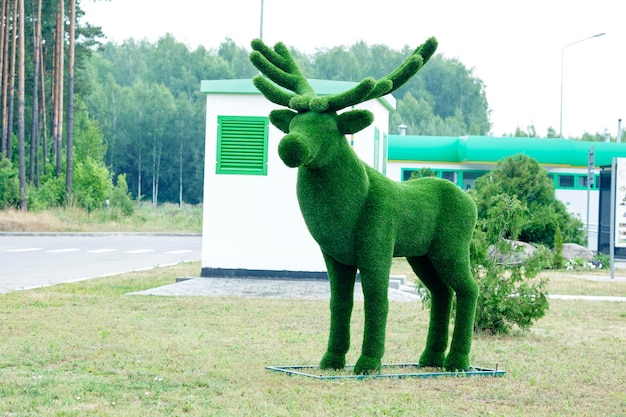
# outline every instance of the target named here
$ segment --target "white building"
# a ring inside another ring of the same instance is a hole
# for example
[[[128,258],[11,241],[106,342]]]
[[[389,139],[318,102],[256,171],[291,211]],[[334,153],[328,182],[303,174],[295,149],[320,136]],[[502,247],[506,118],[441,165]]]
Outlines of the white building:
[[[320,250],[305,226],[296,197],[296,169],[286,167],[278,155],[277,146],[284,134],[268,122],[269,111],[280,108],[261,95],[250,80],[213,80],[201,82],[201,91],[207,94],[203,223],[202,276],[236,276],[309,277],[326,276],[326,270]],[[389,96],[359,104],[355,108],[367,109],[374,114],[375,120],[371,126],[347,138],[360,158],[384,174],[386,167],[389,111],[395,107],[395,98]],[[352,82],[309,80],[318,95],[327,95],[345,91],[355,86]]]
[[[488,173],[500,159],[521,153],[533,158],[546,170],[554,185],[556,198],[563,202],[569,212],[579,217],[586,226],[589,219],[588,248],[597,251],[599,215],[599,171],[601,167],[610,165],[612,157],[626,157],[626,143],[614,143],[579,141],[564,139],[548,138],[464,136],[460,137],[389,135],[387,175],[393,180],[402,181],[409,179],[412,172],[428,167],[435,172],[437,176],[450,180],[465,190],[473,188],[474,181],[479,177]],[[592,179],[588,188],[589,148],[594,148],[594,161],[592,165]]]

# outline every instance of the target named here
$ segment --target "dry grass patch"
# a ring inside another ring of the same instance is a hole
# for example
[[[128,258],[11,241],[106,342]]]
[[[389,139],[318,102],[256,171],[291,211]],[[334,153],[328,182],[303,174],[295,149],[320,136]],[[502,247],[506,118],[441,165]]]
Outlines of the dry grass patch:
[[[164,204],[155,208],[150,205],[139,205],[131,216],[123,216],[119,210],[102,208],[89,212],[77,207],[51,209],[39,212],[25,212],[13,209],[7,210],[0,210],[0,232],[155,232],[200,233],[202,226],[202,206],[187,206],[181,207],[171,204]]]
[[[472,365],[490,367],[497,364],[508,373],[504,378],[465,378],[340,381],[321,381],[269,372],[264,366],[316,364],[327,345],[328,301],[238,298],[130,296],[125,293],[172,283],[175,277],[198,274],[200,264],[193,264],[0,295],[0,416],[255,416],[259,415],[278,416],[408,416],[431,415],[462,416],[626,416],[626,352],[626,316],[624,304],[553,300],[548,313],[529,333],[516,333],[503,337],[476,335],[472,354]],[[426,335],[428,314],[418,302],[391,302],[388,326],[385,363],[413,362],[419,357]],[[356,303],[353,319],[353,343],[347,362],[354,363],[359,354],[363,319],[363,303]]]
[[[62,230],[66,230],[68,225],[61,221],[51,212],[45,212],[39,213],[18,211],[14,209],[0,210],[0,231],[15,232],[31,232],[35,231],[44,232],[49,232]]]

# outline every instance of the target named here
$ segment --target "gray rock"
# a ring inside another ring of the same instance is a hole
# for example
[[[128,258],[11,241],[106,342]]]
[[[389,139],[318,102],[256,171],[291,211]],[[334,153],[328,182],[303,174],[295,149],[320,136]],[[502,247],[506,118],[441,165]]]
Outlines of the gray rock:
[[[562,256],[567,260],[571,260],[581,258],[588,262],[592,260],[595,254],[590,250],[580,245],[572,243],[566,243],[563,245]]]
[[[519,264],[534,254],[535,247],[526,242],[506,240],[511,244],[511,251],[502,253],[496,246],[492,245],[488,248],[488,256],[493,259],[495,259],[498,264]]]

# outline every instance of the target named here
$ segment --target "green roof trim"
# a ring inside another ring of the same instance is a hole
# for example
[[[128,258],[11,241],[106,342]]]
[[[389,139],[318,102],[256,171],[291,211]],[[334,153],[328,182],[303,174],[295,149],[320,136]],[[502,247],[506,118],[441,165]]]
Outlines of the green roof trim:
[[[261,94],[256,88],[251,79],[234,79],[230,80],[201,80],[201,92],[208,94]],[[340,93],[348,90],[359,84],[357,82],[328,80],[308,79],[309,82],[318,95],[327,95]],[[387,110],[394,110],[396,105],[396,99],[390,94],[377,99]]]
[[[403,161],[451,163],[473,163],[494,164],[501,159],[512,155],[522,153],[537,160],[539,164],[548,165],[558,165],[576,167],[587,167],[588,151],[590,146],[594,146],[595,162],[595,167],[610,165],[612,157],[626,157],[626,143],[578,141],[568,139],[471,136],[454,137],[446,136],[417,136],[389,135],[389,161]]]

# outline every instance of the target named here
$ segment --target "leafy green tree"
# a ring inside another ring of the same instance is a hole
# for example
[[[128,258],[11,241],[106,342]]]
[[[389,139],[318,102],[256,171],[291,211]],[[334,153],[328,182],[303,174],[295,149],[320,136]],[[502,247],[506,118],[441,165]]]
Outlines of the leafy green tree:
[[[123,173],[134,198],[149,198],[156,201],[200,203],[203,195],[204,135],[205,96],[199,90],[200,80],[250,78],[257,73],[248,60],[249,48],[237,45],[227,37],[215,52],[198,46],[194,51],[168,34],[154,43],[130,39],[120,44],[106,43],[91,56],[77,73],[85,92],[82,96],[89,116],[99,125],[107,146],[105,161],[113,177]],[[432,73],[426,77],[417,76],[396,92],[398,111],[391,114],[390,124],[392,133],[401,122],[408,125],[410,134],[452,135],[487,134],[489,113],[482,83],[458,61],[437,56],[423,69]],[[398,66],[412,50],[409,46],[400,51],[381,45],[370,46],[362,41],[351,46],[322,49],[310,55],[291,49],[293,57],[311,78],[336,79],[359,82],[365,75],[382,77]]]
[[[496,244],[507,239],[515,240],[519,237],[528,214],[528,208],[523,204],[519,200],[516,195],[498,194],[490,198],[491,204],[486,213],[486,216],[479,219],[479,225],[486,233],[486,241],[490,244]]]
[[[77,102],[76,104],[79,111],[75,120],[75,134],[76,138],[74,144],[74,154],[75,160],[83,160],[90,157],[98,161],[104,161],[107,149],[101,130],[98,124],[95,120],[89,118],[82,102]]]
[[[528,242],[543,244],[549,247],[553,246],[557,225],[563,234],[563,238],[572,243],[581,243],[584,237],[581,221],[568,213],[565,207],[555,196],[553,183],[547,175],[547,171],[538,165],[536,160],[523,154],[518,154],[503,159],[499,161],[489,175],[482,176],[475,181],[475,188],[472,192],[477,205],[479,219],[490,219],[489,212],[494,203],[494,198],[500,195],[507,196],[514,196],[527,210],[528,214],[519,231],[519,239]]]
[[[47,174],[42,177],[40,186],[38,187],[31,186],[27,187],[27,197],[29,210],[38,211],[56,207],[62,207],[66,200],[65,185],[65,180],[61,177],[55,177],[51,164],[48,169]]]
[[[401,124],[408,125],[408,134],[433,135],[485,135],[490,130],[489,111],[483,82],[473,75],[473,70],[467,68],[456,59],[446,59],[439,54],[431,59],[418,76],[410,80],[394,94],[398,99],[397,111],[392,113],[390,124],[390,131],[395,131],[395,127]],[[395,51],[384,45],[369,46],[363,42],[358,42],[350,47],[340,46],[329,49],[320,50],[312,57],[314,78],[359,81],[365,76],[382,77],[398,66],[413,49],[408,46],[401,51]]]
[[[447,122],[454,121],[458,126],[462,125],[463,131],[453,133],[459,135],[483,135],[488,133],[491,127],[489,120],[489,111],[483,82],[473,75],[473,70],[467,68],[456,59],[446,59],[440,55],[435,55],[424,68],[420,76],[410,81],[398,91],[397,96],[404,98],[405,92],[410,91],[415,97],[422,97],[429,101],[434,115]],[[430,135],[439,134],[430,130],[436,123],[413,126],[405,122],[409,127],[409,132],[413,134]],[[404,118],[407,114],[400,113],[400,106],[398,112]]]
[[[135,209],[135,205],[130,194],[125,174],[119,174],[116,183],[112,188],[109,201],[111,209],[116,209],[120,211],[121,215],[128,217],[128,216],[132,215]]]
[[[250,62],[248,57],[249,53],[247,49],[237,46],[233,40],[227,37],[224,42],[221,43],[218,49],[217,56],[226,62],[232,75],[224,78],[251,78],[258,73],[257,72]]]
[[[427,167],[424,167],[417,171],[413,171],[408,179],[411,180],[427,177],[435,177],[437,176],[436,172],[431,169]]]
[[[103,162],[87,157],[86,159],[76,162],[75,167],[73,190],[72,198],[74,198],[77,204],[89,211],[91,211],[102,206],[111,193],[112,185],[110,174]]]

